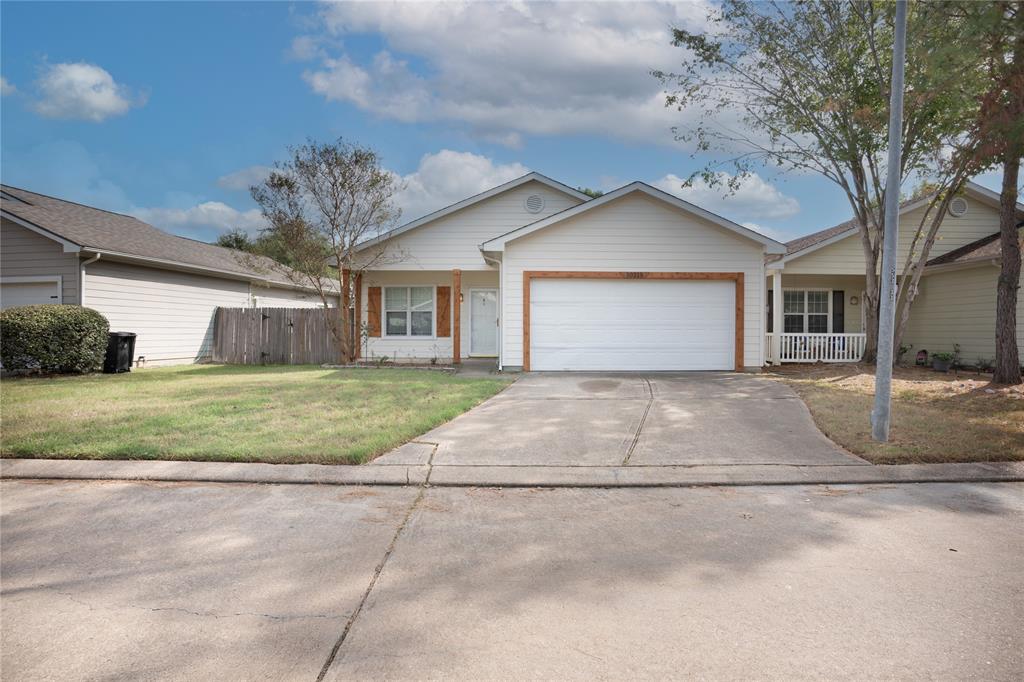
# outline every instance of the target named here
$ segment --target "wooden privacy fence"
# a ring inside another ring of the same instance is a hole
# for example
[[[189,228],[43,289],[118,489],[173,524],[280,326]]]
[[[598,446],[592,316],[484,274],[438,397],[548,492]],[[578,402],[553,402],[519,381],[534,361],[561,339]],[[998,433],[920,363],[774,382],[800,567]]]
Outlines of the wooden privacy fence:
[[[213,362],[230,364],[312,364],[335,363],[339,362],[339,353],[328,324],[327,314],[338,314],[334,308],[329,313],[322,308],[230,308],[218,307],[215,315],[213,341]]]

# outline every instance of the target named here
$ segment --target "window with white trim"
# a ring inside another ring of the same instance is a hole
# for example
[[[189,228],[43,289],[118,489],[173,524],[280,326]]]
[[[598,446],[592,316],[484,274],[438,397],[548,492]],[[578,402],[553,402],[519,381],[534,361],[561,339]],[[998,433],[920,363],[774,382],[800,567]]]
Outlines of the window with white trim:
[[[385,287],[383,292],[384,304],[384,336],[398,336],[429,337],[434,335],[434,288],[430,286],[424,287]]]
[[[826,290],[783,290],[783,301],[784,333],[829,333],[831,319],[831,292]]]

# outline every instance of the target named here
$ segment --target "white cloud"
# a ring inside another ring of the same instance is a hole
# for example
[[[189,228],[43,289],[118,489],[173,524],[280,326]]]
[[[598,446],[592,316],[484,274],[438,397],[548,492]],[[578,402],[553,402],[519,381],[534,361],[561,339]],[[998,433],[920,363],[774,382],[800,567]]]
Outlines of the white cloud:
[[[648,73],[652,69],[671,69],[679,60],[678,49],[670,46],[669,26],[677,25],[700,31],[707,25],[707,0],[685,3],[345,3],[324,5],[319,16],[327,36],[379,33],[387,46],[364,64],[345,53],[323,54],[318,64],[303,75],[313,90],[330,100],[345,101],[383,117],[409,122],[450,120],[465,123],[480,137],[514,146],[521,144],[520,134],[595,134],[672,144],[671,126],[681,120],[680,113],[665,108],[661,85]]]
[[[11,83],[4,77],[0,76],[0,95],[4,96],[12,94],[16,91],[16,87]]]
[[[458,152],[446,149],[433,154],[427,154],[422,158],[416,171],[398,178],[406,187],[395,196],[396,204],[403,209],[401,222],[407,222],[528,173],[529,169],[519,163],[497,164],[487,157],[466,152]]]
[[[303,35],[294,38],[286,54],[289,59],[300,61],[309,61],[321,55],[321,49],[317,37],[308,35]]]
[[[221,202],[207,201],[188,208],[137,208],[129,212],[143,221],[170,232],[179,234],[199,231],[203,229],[213,229],[219,232],[226,232],[233,229],[240,229],[253,234],[267,225],[258,208],[240,211]]]
[[[134,106],[142,106],[144,98],[135,97],[128,88],[115,82],[110,73],[96,65],[81,62],[77,63],[61,63],[46,66],[37,84],[39,98],[33,106],[40,115],[52,118],[78,119],[100,122],[111,116],[122,115]]]
[[[739,188],[731,195],[725,186],[713,187],[697,179],[690,187],[682,187],[684,179],[673,174],[669,174],[652,183],[656,187],[707,210],[735,220],[749,219],[781,219],[791,217],[800,212],[800,205],[796,198],[786,195],[755,173],[741,180]],[[721,171],[718,175],[723,185],[733,177]]]
[[[244,191],[248,191],[251,186],[256,185],[264,181],[274,169],[270,167],[261,165],[250,166],[220,177],[217,181],[217,185],[225,189]]]

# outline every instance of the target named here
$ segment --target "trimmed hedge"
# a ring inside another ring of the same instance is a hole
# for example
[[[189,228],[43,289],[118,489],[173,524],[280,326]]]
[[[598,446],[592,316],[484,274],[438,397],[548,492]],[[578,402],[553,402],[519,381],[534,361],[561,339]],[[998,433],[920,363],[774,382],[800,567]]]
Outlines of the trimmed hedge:
[[[109,324],[103,315],[93,309],[70,305],[44,304],[9,308],[0,312],[0,359],[5,370],[22,370],[26,369],[62,373],[83,373],[102,368],[108,340]]]

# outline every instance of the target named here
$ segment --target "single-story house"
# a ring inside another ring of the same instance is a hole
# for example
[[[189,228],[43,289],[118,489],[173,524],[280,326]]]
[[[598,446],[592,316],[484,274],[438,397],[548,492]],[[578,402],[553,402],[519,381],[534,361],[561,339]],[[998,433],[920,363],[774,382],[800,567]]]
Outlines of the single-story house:
[[[403,225],[361,245],[362,271],[355,298],[359,323],[368,326],[364,355],[401,362],[437,359],[494,358],[504,370],[751,370],[771,362],[856,361],[863,352],[864,260],[856,226],[850,222],[783,244],[641,182],[634,182],[595,199],[538,173],[531,173]],[[958,343],[965,362],[994,355],[995,282],[998,269],[998,195],[972,183],[951,205],[921,284],[905,342],[930,352],[949,351]],[[924,208],[921,201],[904,204],[899,260],[905,260],[914,222]],[[1024,309],[1019,315],[1020,343],[1024,346]]]
[[[112,329],[137,333],[135,357],[144,356],[147,365],[199,362],[210,359],[214,313],[217,307],[308,307],[322,305],[315,291],[296,285],[268,259],[255,258],[234,250],[168,234],[133,217],[86,206],[2,184],[0,198],[0,307],[47,303],[81,304],[99,311],[109,320]]]

